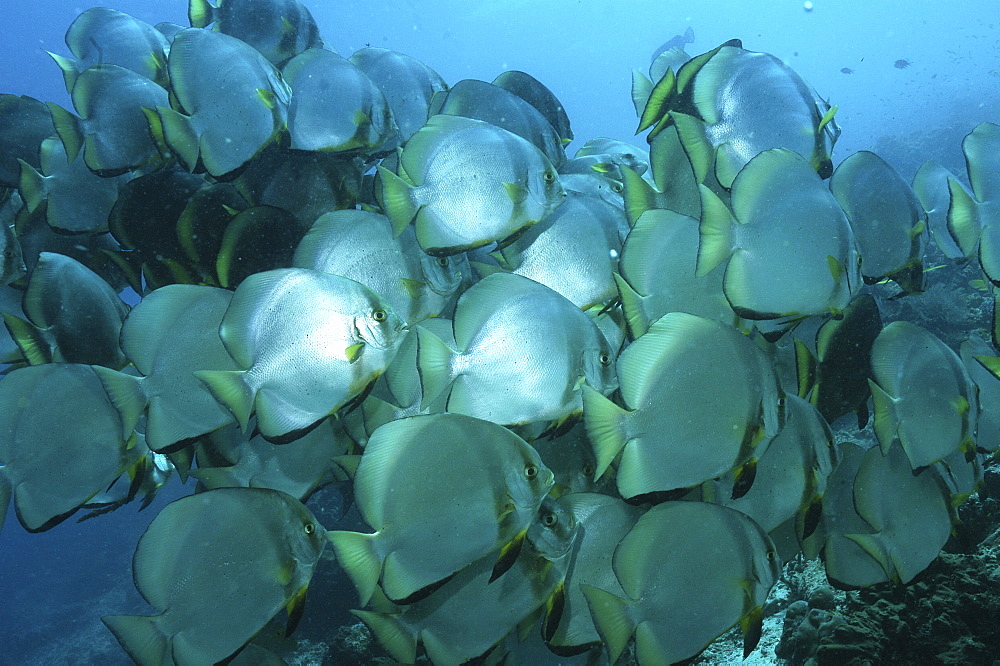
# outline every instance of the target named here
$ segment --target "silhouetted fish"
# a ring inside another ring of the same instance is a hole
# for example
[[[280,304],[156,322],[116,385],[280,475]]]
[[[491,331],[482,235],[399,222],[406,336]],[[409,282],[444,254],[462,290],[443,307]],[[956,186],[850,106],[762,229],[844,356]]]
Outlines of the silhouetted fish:
[[[683,50],[685,44],[691,43],[695,41],[695,36],[692,28],[689,26],[683,35],[676,35],[659,47],[651,56],[651,62],[663,53],[675,47]]]

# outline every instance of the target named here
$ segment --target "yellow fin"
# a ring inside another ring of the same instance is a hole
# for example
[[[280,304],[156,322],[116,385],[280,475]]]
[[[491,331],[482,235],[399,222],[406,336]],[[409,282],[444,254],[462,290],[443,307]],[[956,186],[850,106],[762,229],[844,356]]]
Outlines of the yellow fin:
[[[285,609],[288,617],[286,622],[285,635],[286,638],[294,632],[304,612],[308,585],[303,585],[299,590],[294,593],[290,600],[286,604]]]
[[[493,582],[511,568],[516,560],[525,540],[527,532],[527,528],[525,528],[508,543],[501,548],[499,556],[493,568],[489,582]]]
[[[350,363],[356,362],[362,353],[365,343],[361,342],[348,346],[345,350],[345,356]]]
[[[762,608],[758,605],[748,613],[744,615],[741,621],[741,629],[744,635],[744,641],[743,658],[746,659],[749,654],[756,648],[762,635],[763,615]]]
[[[528,190],[522,186],[515,183],[504,182],[503,185],[510,199],[515,205],[519,205],[527,199],[528,195]]]
[[[274,93],[270,90],[259,88],[256,91],[258,97],[266,107],[272,110],[277,109],[277,99]]]
[[[327,533],[327,538],[335,552],[337,560],[353,582],[358,592],[360,605],[367,605],[374,593],[382,570],[382,561],[375,550],[373,537],[376,535],[345,531],[332,531]]]
[[[834,118],[839,108],[839,105],[832,105],[826,112],[821,119],[817,127],[817,134],[821,133],[825,128]]]
[[[400,278],[401,282],[404,288],[410,296],[415,299],[419,298],[424,292],[426,286],[424,282],[407,278]]]

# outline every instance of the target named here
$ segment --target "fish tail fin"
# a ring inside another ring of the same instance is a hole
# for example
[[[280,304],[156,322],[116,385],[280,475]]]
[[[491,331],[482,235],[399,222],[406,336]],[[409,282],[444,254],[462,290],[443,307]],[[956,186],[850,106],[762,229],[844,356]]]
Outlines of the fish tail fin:
[[[594,450],[596,461],[594,479],[600,479],[618,453],[625,445],[627,441],[621,420],[628,412],[585,383],[582,389],[585,428]]]
[[[18,162],[20,166],[18,188],[23,198],[25,206],[30,213],[33,213],[44,200],[45,196],[45,181],[43,176],[33,167],[26,162],[18,158]]]
[[[439,664],[456,663],[455,651],[450,642],[427,628],[420,632],[420,639],[426,653],[431,662],[435,664]],[[472,663],[476,663],[473,659]]]
[[[648,316],[642,307],[643,296],[633,289],[619,273],[613,273],[613,277],[617,285],[621,300],[621,305],[625,315],[631,337],[635,340],[647,331],[650,323]]]
[[[67,92],[71,94],[73,89],[80,74],[76,60],[50,52],[47,52],[61,70]]]
[[[422,409],[435,400],[446,390],[452,381],[452,358],[455,353],[447,344],[436,335],[423,327],[417,327],[418,343],[418,366],[423,385],[423,392]]]
[[[981,229],[978,213],[978,204],[968,192],[952,177],[948,177],[948,184],[950,200],[947,215],[947,227],[951,235],[965,256],[972,256],[980,239]]]
[[[669,107],[676,93],[676,79],[673,69],[668,68],[660,80],[654,83],[645,106],[642,111],[636,134],[654,125],[659,126],[650,133],[648,138],[652,138],[664,128],[669,117]]]
[[[110,400],[120,414],[122,425],[123,439],[127,439],[133,431],[148,401],[139,378],[114,370],[96,365],[92,367],[101,381]]]
[[[678,137],[695,173],[696,182],[703,183],[707,177],[716,153],[716,149],[706,136],[705,123],[694,116],[677,112],[671,112],[671,117],[677,129]]]
[[[707,186],[699,185],[702,203],[702,218],[699,229],[700,237],[697,261],[696,275],[700,277],[706,275],[716,268],[728,258],[732,252],[734,217],[724,203]]]
[[[199,28],[204,28],[216,20],[215,9],[207,0],[189,0],[188,16],[192,27]]]
[[[413,187],[401,177],[386,168],[379,166],[377,170],[381,178],[383,205],[392,225],[394,237],[398,237],[409,224],[417,214],[419,207],[413,199],[412,193]]]
[[[165,142],[187,171],[193,171],[197,165],[200,152],[200,144],[198,135],[191,123],[190,118],[173,109],[166,107],[157,107],[156,111],[159,117]]]
[[[647,105],[653,86],[653,82],[641,72],[633,69],[632,78],[631,95],[634,107],[637,115],[641,117],[643,110]],[[655,54],[653,60],[655,60]]]
[[[121,615],[103,616],[102,621],[105,625],[114,635],[123,648],[137,664],[168,663],[170,655],[170,647],[168,638],[159,628],[156,623],[156,617]]]
[[[411,664],[415,663],[417,642],[416,635],[405,626],[395,615],[362,610],[351,610],[351,612],[365,623],[380,643],[393,658],[404,664]]]
[[[142,107],[141,110],[145,116],[147,121],[152,139],[161,159],[168,160],[172,155],[172,151],[166,141],[162,120],[156,110],[148,107]]]
[[[74,161],[79,153],[84,141],[84,137],[80,123],[80,119],[76,116],[57,104],[50,102],[47,103],[55,130],[63,144],[69,162]]]
[[[254,411],[255,391],[246,381],[245,377],[246,371],[242,370],[231,371],[215,370],[196,371],[194,375],[207,386],[215,398],[233,414],[243,432],[247,432],[250,415]]]
[[[581,583],[579,587],[586,599],[597,630],[606,643],[610,663],[615,663],[624,650],[635,628],[629,616],[627,601],[602,589]]]
[[[12,489],[10,483],[4,475],[0,474],[0,531],[2,531],[6,515],[7,515],[12,493]]]
[[[10,313],[3,313],[3,321],[12,339],[29,365],[39,365],[52,362],[53,358],[52,349],[44,337],[41,330],[36,326]]]
[[[641,215],[648,210],[665,207],[660,202],[661,194],[648,182],[632,169],[626,166],[622,166],[621,171],[623,179],[623,198],[626,215],[630,226],[634,226]]]
[[[818,391],[812,392],[817,385],[817,361],[806,344],[797,338],[794,343],[794,355],[796,368],[797,386],[797,397],[810,400],[812,405],[817,407]],[[811,397],[809,392],[813,393]]]
[[[875,414],[873,427],[884,456],[898,435],[898,420],[895,407],[895,400],[876,383],[870,379],[868,381],[871,392]]]
[[[331,531],[326,535],[335,552],[338,562],[352,580],[359,594],[360,605],[367,605],[374,593],[382,570],[382,562],[375,550],[373,536],[375,535],[346,531]]]

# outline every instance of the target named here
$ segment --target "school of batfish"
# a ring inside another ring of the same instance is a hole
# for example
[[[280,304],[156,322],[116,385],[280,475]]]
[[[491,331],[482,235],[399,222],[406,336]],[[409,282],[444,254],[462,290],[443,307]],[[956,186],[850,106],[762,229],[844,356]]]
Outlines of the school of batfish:
[[[610,138],[592,138],[569,158],[570,120],[551,90],[521,70],[449,85],[426,64],[389,49],[366,47],[345,58],[324,47],[316,23],[298,0],[189,0],[190,27],[148,24],[113,9],[83,11],[65,34],[70,56],[54,55],[74,109],[13,94],[0,95],[0,305],[8,334],[0,343],[0,509],[12,504],[25,531],[46,531],[83,508],[97,516],[139,499],[144,508],[174,475],[194,492],[163,507],[135,546],[133,581],[152,612],[101,618],[137,664],[285,663],[254,638],[280,612],[294,631],[316,567],[339,567],[357,593],[360,618],[394,660],[411,664],[423,653],[433,664],[557,662],[615,663],[626,653],[648,666],[686,661],[736,625],[749,655],[760,638],[764,603],[789,557],[822,558],[830,583],[846,589],[910,581],[934,560],[954,527],[957,506],[980,486],[985,463],[1000,446],[1000,362],[993,342],[971,337],[958,351],[907,320],[883,324],[873,284],[891,280],[903,296],[923,291],[929,237],[953,260],[977,259],[987,280],[1000,285],[1000,126],[983,122],[964,139],[968,182],[929,162],[910,185],[875,153],[860,151],[833,165],[837,111],[780,59],[731,41],[691,58],[675,45],[633,76],[633,102],[649,151]],[[334,484],[348,494],[369,530],[328,529],[317,520],[314,492]],[[878,445],[836,441],[830,424],[853,413],[863,429],[871,412]]]

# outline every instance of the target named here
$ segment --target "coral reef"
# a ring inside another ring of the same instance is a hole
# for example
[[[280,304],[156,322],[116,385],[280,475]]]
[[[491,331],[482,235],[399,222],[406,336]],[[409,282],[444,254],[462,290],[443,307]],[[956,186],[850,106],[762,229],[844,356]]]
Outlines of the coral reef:
[[[808,666],[951,664],[991,666],[1000,663],[1000,533],[997,528],[1000,502],[984,494],[965,503],[960,512],[962,523],[947,549],[909,586],[881,586],[845,593],[842,601],[836,600],[841,593],[820,593],[817,587],[806,600],[793,602],[786,611],[782,638],[775,652],[786,664]],[[785,572],[794,581],[806,565],[793,561]],[[985,487],[987,491],[999,485],[996,471],[989,471]]]

